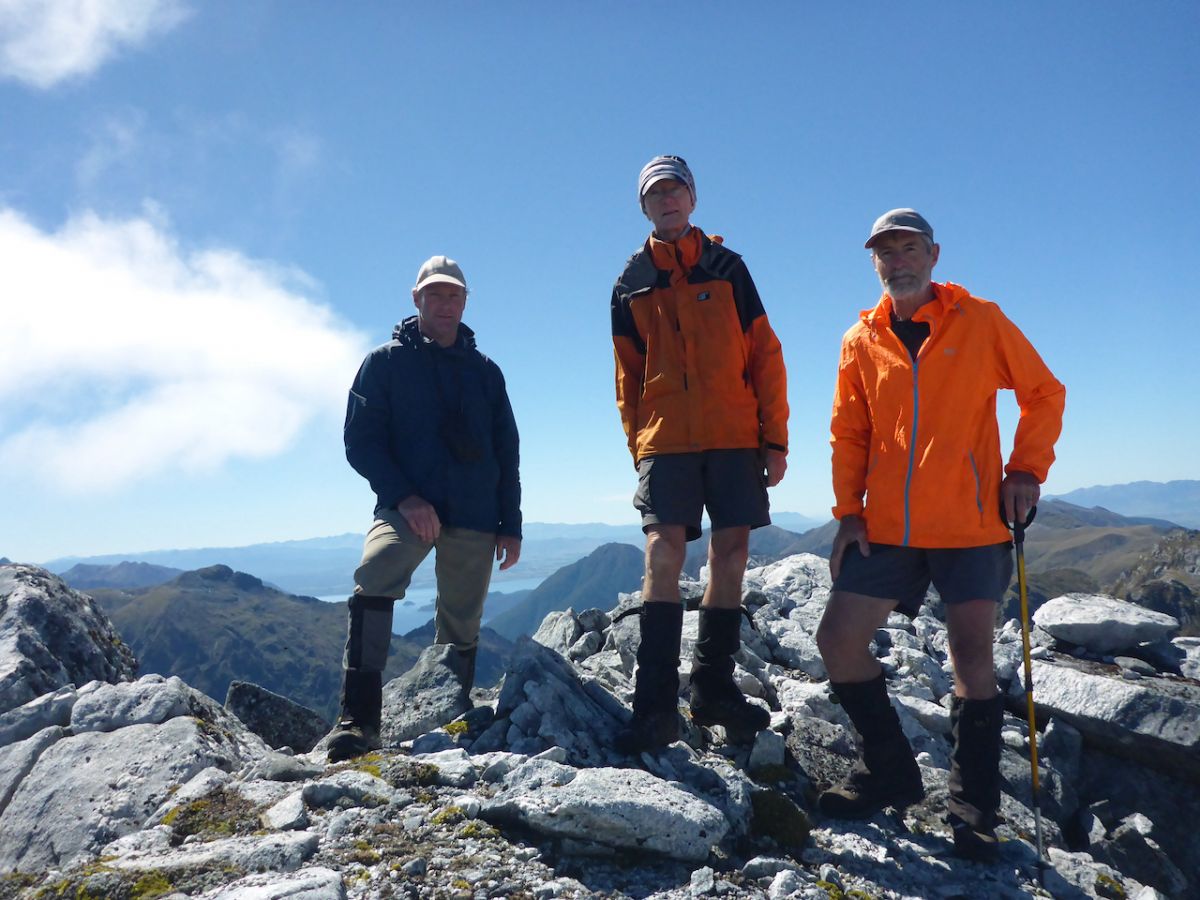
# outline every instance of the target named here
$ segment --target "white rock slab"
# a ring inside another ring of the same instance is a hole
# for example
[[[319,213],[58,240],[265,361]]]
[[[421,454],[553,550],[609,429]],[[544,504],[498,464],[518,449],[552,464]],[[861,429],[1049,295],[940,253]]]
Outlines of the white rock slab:
[[[1173,617],[1145,609],[1135,604],[1102,595],[1071,593],[1052,599],[1038,609],[1033,615],[1034,622],[1057,639],[1080,645],[1100,655],[1137,647],[1139,643],[1166,640],[1179,628],[1179,621]]]
[[[161,725],[136,725],[109,732],[91,732],[56,741],[42,752],[31,770],[20,783],[0,817],[0,871],[35,871],[53,865],[63,865],[85,858],[119,836],[139,828],[174,789],[208,766],[234,768],[240,761],[234,748],[190,717],[177,717]]]
[[[315,866],[287,874],[269,873],[251,875],[218,889],[199,895],[198,900],[343,900],[346,896],[344,884],[340,873],[328,868]]]
[[[515,791],[503,791],[480,811],[483,818],[501,821],[514,819],[543,834],[624,849],[651,851],[681,860],[702,861],[729,830],[729,823],[716,807],[683,790],[642,770],[598,768],[574,771],[568,782],[529,787],[518,778]],[[542,767],[554,767],[554,763],[541,763]]]
[[[1034,692],[1039,718],[1055,715],[1062,717],[1081,732],[1087,742],[1120,755],[1131,756],[1144,764],[1163,769],[1194,782],[1200,780],[1200,687],[1184,682],[1170,682],[1160,679],[1143,679],[1135,682],[1087,668],[1086,664],[1051,663],[1035,660],[1032,665]]]

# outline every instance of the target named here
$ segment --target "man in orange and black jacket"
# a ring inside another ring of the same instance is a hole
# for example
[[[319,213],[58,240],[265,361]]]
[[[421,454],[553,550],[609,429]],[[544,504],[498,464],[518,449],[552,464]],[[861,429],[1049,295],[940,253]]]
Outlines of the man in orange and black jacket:
[[[741,583],[747,560],[750,529],[770,523],[767,488],[780,482],[786,470],[788,404],[782,351],[742,257],[689,223],[696,199],[694,177],[683,158],[660,155],[644,166],[639,178],[639,200],[654,232],[628,261],[614,288],[611,307],[618,407],[640,482],[634,499],[646,534],[646,561],[632,720],[617,734],[616,747],[627,754],[654,749],[678,739],[679,655],[683,613],[679,585],[687,541],[700,538],[702,514],[707,507],[712,529],[708,555],[709,578],[699,612],[699,633],[692,667],[690,709],[697,725],[724,725],[730,740],[744,741],[770,722],[767,710],[746,701],[734,681],[734,654],[740,649]]]
[[[923,798],[922,776],[888,698],[882,671],[868,646],[892,611],[915,617],[931,582],[944,604],[955,683],[951,709],[952,752],[948,808],[957,854],[974,860],[995,858],[1003,703],[996,684],[992,652],[995,615],[1013,573],[1007,523],[1026,522],[1054,457],[1053,448],[1061,430],[1066,391],[1019,329],[991,302],[974,297],[959,285],[930,280],[940,253],[928,221],[913,209],[894,209],[877,219],[866,243],[885,294],[844,336],[832,414],[834,516],[840,522],[829,559],[834,587],[816,636],[832,687],[862,738],[861,759],[847,780],[821,795],[818,805],[827,816],[864,819],[885,806],[903,807]],[[995,401],[999,389],[1013,389],[1021,414],[1008,464],[1002,467]]]

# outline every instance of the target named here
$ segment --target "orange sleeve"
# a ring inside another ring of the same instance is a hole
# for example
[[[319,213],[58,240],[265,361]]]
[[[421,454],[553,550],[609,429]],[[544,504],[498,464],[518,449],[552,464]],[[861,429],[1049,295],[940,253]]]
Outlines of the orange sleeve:
[[[786,453],[788,445],[788,427],[789,407],[787,393],[787,377],[781,344],[764,314],[754,319],[747,333],[749,369],[753,388],[758,401],[758,409],[763,441],[772,448]]]
[[[645,368],[645,356],[639,352],[631,339],[623,336],[614,336],[615,380],[617,404],[629,448],[636,464],[637,461],[637,428],[638,410]]]
[[[843,340],[838,369],[831,420],[832,474],[835,505],[832,509],[833,518],[840,519],[847,515],[861,515],[863,511],[870,443],[871,425],[868,405],[859,370],[849,338]]]
[[[1055,457],[1053,446],[1061,433],[1066,391],[1065,386],[1056,379],[1027,338],[998,308],[995,307],[999,374],[1003,387],[1014,390],[1020,414],[1012,452],[1004,473],[1022,471],[1033,475],[1039,482],[1044,482]]]

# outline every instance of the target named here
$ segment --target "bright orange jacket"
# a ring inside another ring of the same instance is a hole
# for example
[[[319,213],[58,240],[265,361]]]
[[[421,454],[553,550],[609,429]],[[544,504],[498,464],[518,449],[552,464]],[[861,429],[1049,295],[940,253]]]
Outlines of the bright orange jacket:
[[[1054,457],[1053,446],[1060,432],[1066,393],[1029,342],[994,303],[974,297],[957,284],[934,284],[935,298],[918,309],[912,320],[929,323],[931,331],[914,361],[890,326],[891,298],[885,295],[843,338],[831,427],[835,519],[861,513],[871,542],[929,548],[981,546],[1010,539],[998,509],[1002,476],[996,405],[997,389],[1014,389],[1021,415],[1006,472],[1027,471],[1043,483]]]
[[[782,347],[769,324],[757,291],[742,258],[694,227],[680,240],[671,244],[652,237],[629,260],[612,293],[612,329],[616,367],[616,399],[634,462],[655,454],[698,452],[703,450],[769,447],[786,453],[788,407]]]

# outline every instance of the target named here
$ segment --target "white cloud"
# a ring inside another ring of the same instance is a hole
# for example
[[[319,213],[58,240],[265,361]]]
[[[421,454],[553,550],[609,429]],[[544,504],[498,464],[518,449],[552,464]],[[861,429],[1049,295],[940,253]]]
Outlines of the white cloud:
[[[136,47],[151,37],[168,31],[186,18],[189,12],[182,0],[0,0],[0,74],[43,88],[48,88],[66,79],[90,74],[123,47]]]
[[[231,250],[190,251],[181,247],[158,217],[113,221],[89,213],[77,216],[55,233],[44,233],[13,210],[0,209],[0,294],[5,300],[0,335],[0,468],[10,477],[23,472],[70,491],[111,489],[166,472],[207,471],[236,458],[266,458],[285,452],[314,416],[341,416],[348,385],[367,347],[365,337],[338,320],[328,307],[310,298],[314,287],[302,273],[247,258]]]

